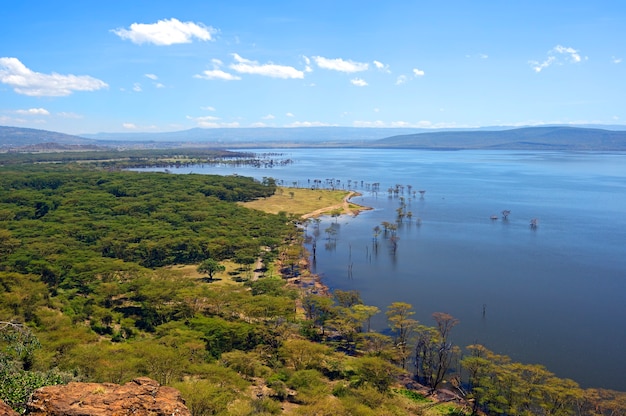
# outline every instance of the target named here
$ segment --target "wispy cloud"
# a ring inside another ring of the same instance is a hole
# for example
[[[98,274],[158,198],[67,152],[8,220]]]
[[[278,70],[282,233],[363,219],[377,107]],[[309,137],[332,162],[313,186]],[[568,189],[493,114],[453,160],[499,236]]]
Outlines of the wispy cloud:
[[[175,18],[160,20],[156,23],[149,24],[137,23],[132,23],[128,29],[121,28],[110,30],[120,38],[129,40],[136,44],[150,43],[161,46],[167,46],[175,44],[187,43],[191,43],[194,38],[204,41],[212,40],[212,35],[218,31],[201,23],[187,22],[182,22]]]
[[[311,66],[311,61],[309,57],[303,56],[303,59],[305,63],[305,68],[304,72],[313,72],[313,70]]]
[[[82,115],[72,112],[60,112],[55,115],[58,115],[59,117],[71,119],[82,119],[83,117]]]
[[[366,81],[360,78],[355,78],[349,81],[355,86],[364,87],[368,85],[368,84]]]
[[[579,62],[581,61],[581,57],[578,51],[570,47],[564,47],[560,45],[558,45],[552,50],[557,53],[562,54],[569,56],[571,61],[574,62]]]
[[[239,73],[252,74],[275,78],[290,79],[300,79],[304,78],[304,72],[290,66],[280,65],[270,63],[264,64],[260,64],[256,61],[246,59],[235,53],[234,52],[233,57],[236,62],[230,65],[229,68]]]
[[[154,81],[158,80],[158,76],[154,74],[148,73],[149,74],[144,74],[144,76]]]
[[[611,58],[611,62],[617,64],[621,63],[622,62],[622,58],[618,58],[614,56]]]
[[[332,124],[316,121],[298,121],[291,123],[284,126],[285,127],[321,127],[332,126]]]
[[[192,120],[198,122],[216,121],[219,120],[219,117],[211,116],[201,116],[197,117],[187,116],[186,118],[190,120]]]
[[[30,108],[30,109],[23,110],[25,109],[16,110],[15,113],[22,115],[36,115],[38,116],[43,115],[47,116],[51,114],[50,113],[49,111],[43,108]]]
[[[231,128],[240,127],[240,124],[237,122],[221,122],[219,117],[211,116],[201,116],[197,117],[187,116],[186,118],[195,122],[199,127],[206,128]]]
[[[368,63],[355,62],[350,60],[346,60],[339,58],[332,59],[319,56],[314,56],[312,59],[314,60],[318,67],[325,69],[338,71],[341,72],[352,73],[366,71],[369,67]]]
[[[389,70],[389,65],[383,63],[379,61],[374,60],[373,62],[376,68],[381,71],[387,73],[391,73],[390,68]]]
[[[561,45],[558,45],[548,51],[546,59],[542,61],[528,61],[534,71],[538,73],[547,68],[555,64],[561,65],[565,62],[576,63],[582,62],[582,58],[578,50],[570,47],[565,47]]]
[[[0,82],[12,86],[15,92],[21,94],[29,96],[67,96],[76,91],[93,91],[108,87],[106,83],[90,76],[64,75],[54,73],[48,74],[44,74],[33,71],[26,67],[19,59],[12,57],[2,57],[0,60]]]
[[[417,68],[413,68],[412,71],[412,76],[403,75],[399,75],[396,79],[396,85],[401,85],[415,78],[422,77],[425,75],[425,71]]]
[[[140,83],[134,83],[133,86],[133,91],[136,92],[142,92],[142,88]]]
[[[275,116],[271,114],[269,114],[261,118],[264,120],[271,120],[275,119]]]

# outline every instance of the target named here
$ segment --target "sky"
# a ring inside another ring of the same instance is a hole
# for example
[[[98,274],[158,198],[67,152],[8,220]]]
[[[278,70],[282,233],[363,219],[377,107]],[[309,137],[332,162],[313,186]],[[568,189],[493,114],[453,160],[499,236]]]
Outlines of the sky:
[[[563,124],[626,124],[626,3],[622,0],[530,0],[521,2],[502,0],[315,0],[254,0],[123,0],[0,0],[0,125],[35,128],[74,134],[106,132],[167,132],[199,127],[308,127],[316,126],[437,128]]]

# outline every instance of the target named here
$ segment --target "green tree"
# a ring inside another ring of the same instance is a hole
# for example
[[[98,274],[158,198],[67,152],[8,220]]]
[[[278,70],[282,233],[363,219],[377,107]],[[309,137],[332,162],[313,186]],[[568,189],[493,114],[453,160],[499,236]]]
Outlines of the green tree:
[[[221,264],[217,261],[211,258],[209,258],[200,263],[196,270],[200,273],[206,273],[209,277],[209,281],[213,281],[214,276],[216,273],[220,273],[226,271],[225,266]]]
[[[381,358],[370,356],[356,358],[353,363],[358,377],[359,383],[365,383],[369,384],[381,392],[387,392],[391,385],[402,372],[402,370],[386,361]]]
[[[412,309],[412,305],[404,302],[393,302],[388,308],[386,313],[389,324],[394,334],[394,340],[395,346],[398,356],[398,360],[401,367],[405,370],[410,351],[409,342],[412,333],[418,323],[417,321],[411,318],[415,313]]]
[[[55,371],[34,371],[30,369],[34,351],[40,347],[40,343],[27,326],[13,322],[0,322],[0,399],[15,410],[23,412],[30,396],[37,388],[48,385],[59,384],[68,381],[69,376]]]

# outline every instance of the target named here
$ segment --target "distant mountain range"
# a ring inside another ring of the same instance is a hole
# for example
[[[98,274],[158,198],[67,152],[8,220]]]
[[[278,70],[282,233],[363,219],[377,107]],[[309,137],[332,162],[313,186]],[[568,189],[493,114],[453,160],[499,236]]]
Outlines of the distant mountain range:
[[[442,149],[451,150],[472,149],[529,150],[626,151],[626,126],[607,126],[585,127],[557,126],[525,127],[521,128],[489,127],[474,129],[448,129],[435,131],[427,129],[390,128],[317,127],[303,128],[247,128],[195,129],[165,133],[103,133],[75,136],[43,130],[0,126],[0,150],[37,151],[94,149],[100,147],[141,147],[152,148],[183,147],[187,146],[222,148],[279,147],[344,147]]]
[[[455,131],[422,133],[396,136],[374,141],[367,147],[396,148],[445,149],[477,149],[512,150],[592,150],[596,151],[607,150],[626,150],[626,131],[615,131],[593,128],[584,128],[560,126],[550,127],[529,127],[498,131]]]

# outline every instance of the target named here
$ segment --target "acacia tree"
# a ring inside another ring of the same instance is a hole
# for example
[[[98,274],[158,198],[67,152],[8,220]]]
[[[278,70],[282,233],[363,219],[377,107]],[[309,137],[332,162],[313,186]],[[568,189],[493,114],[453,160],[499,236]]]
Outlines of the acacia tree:
[[[197,271],[200,273],[204,273],[208,274],[210,281],[213,281],[214,275],[217,273],[225,271],[225,266],[221,264],[217,261],[211,258],[205,260],[198,266]]]
[[[416,313],[412,309],[412,305],[402,302],[394,302],[388,307],[388,311],[386,313],[390,327],[394,333],[394,339],[395,345],[398,355],[398,360],[402,368],[405,369],[409,354],[409,340],[412,332],[418,323],[418,322],[410,317]]]

